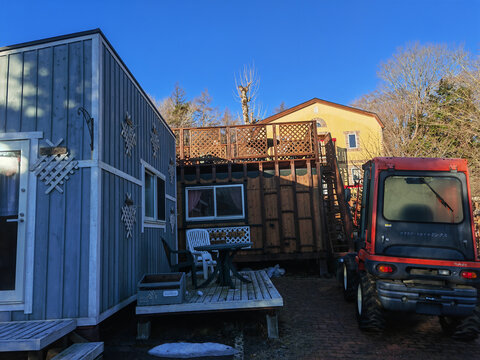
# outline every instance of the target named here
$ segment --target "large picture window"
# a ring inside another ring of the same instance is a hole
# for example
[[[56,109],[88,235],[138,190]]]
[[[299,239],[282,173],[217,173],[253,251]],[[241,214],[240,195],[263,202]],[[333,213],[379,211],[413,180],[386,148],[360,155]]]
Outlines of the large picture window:
[[[245,217],[244,190],[242,184],[236,185],[226,185],[212,186],[190,187],[186,187],[186,221],[193,221],[223,219],[240,219]]]
[[[144,183],[143,192],[143,210],[144,226],[154,225],[164,225],[166,220],[166,214],[165,209],[166,205],[165,186],[165,176],[152,167],[145,163],[143,163],[144,178],[143,185]]]

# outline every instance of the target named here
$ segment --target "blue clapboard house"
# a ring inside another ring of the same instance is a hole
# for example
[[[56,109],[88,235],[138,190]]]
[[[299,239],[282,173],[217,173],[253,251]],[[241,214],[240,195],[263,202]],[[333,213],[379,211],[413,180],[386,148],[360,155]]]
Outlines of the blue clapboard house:
[[[0,48],[0,321],[59,319],[76,319],[78,326],[96,325],[136,299],[137,283],[145,273],[169,272],[160,238],[164,238],[176,248],[176,206],[175,137],[154,105],[100,30],[84,32]]]

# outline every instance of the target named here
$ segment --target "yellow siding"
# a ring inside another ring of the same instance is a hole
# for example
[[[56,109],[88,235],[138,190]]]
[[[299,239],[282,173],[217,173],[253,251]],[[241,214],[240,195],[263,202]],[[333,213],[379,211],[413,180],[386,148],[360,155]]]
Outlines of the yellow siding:
[[[349,169],[353,166],[361,167],[361,164],[375,156],[381,156],[383,151],[382,146],[382,128],[374,116],[355,112],[321,103],[315,103],[270,122],[273,123],[319,120],[320,119],[324,120],[326,127],[318,127],[318,134],[329,132],[337,141],[337,146],[348,149],[348,157]],[[358,133],[358,149],[349,149],[347,146],[347,139],[346,132]]]

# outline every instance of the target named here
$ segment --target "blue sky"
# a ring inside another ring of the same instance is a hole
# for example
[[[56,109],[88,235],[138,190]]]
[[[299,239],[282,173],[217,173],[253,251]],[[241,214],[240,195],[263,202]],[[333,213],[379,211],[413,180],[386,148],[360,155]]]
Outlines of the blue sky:
[[[376,74],[380,62],[388,59],[399,47],[413,41],[464,45],[471,53],[478,54],[480,50],[480,0],[428,0],[284,1],[250,0],[236,1],[222,0],[170,1],[162,0],[100,1],[0,0],[0,47],[100,27],[145,90],[156,98],[168,97],[177,81],[184,88],[190,98],[200,94],[203,89],[208,88],[216,106],[222,109],[227,106],[234,112],[240,112],[240,106],[234,96],[234,76],[246,64],[255,64],[261,80],[258,99],[269,115],[283,100],[289,108],[314,97],[348,105],[358,97],[375,89],[378,81]]]

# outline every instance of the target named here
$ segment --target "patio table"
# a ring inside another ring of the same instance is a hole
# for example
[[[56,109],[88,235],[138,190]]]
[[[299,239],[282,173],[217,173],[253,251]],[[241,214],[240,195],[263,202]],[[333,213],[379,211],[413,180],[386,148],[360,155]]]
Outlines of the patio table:
[[[240,275],[234,266],[232,260],[236,253],[241,249],[251,246],[252,242],[246,242],[244,243],[220,244],[205,245],[194,247],[195,250],[200,251],[207,251],[211,253],[218,251],[218,259],[214,271],[199,287],[201,288],[206,286],[213,281],[214,278],[217,277],[217,281],[220,286],[229,286],[230,288],[234,288],[230,273],[241,281],[249,284],[251,281]]]

